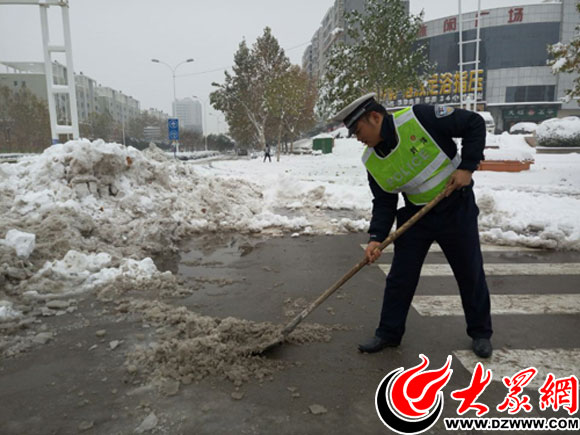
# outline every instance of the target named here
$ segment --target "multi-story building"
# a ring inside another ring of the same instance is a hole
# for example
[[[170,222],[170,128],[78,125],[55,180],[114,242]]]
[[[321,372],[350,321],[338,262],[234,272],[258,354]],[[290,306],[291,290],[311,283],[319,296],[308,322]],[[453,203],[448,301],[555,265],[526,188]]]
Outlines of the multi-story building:
[[[140,105],[138,101],[133,98],[111,88],[102,86],[98,86],[96,89],[96,113],[104,113],[108,111],[115,121],[120,123],[124,123],[140,115]]]
[[[203,132],[202,123],[202,110],[200,102],[189,97],[182,99],[177,99],[173,104],[173,112],[178,120],[180,129],[201,132]]]
[[[168,119],[169,115],[161,110],[153,108],[149,108],[144,111],[146,114],[150,116],[159,120],[164,121]]]
[[[7,73],[0,73],[0,85],[8,87],[13,90],[17,90],[21,88],[26,88],[33,94],[39,98],[47,100],[47,96],[46,79],[44,69],[44,63],[40,62],[0,62],[0,64],[6,67]],[[68,95],[60,94],[55,95],[55,102],[57,117],[60,121],[70,119],[70,110],[68,104]],[[66,84],[66,68],[61,64],[57,62],[53,62],[52,66],[54,83],[58,85]]]
[[[559,73],[555,75],[547,64],[549,57],[546,46],[560,41],[566,43],[574,36],[574,28],[580,24],[580,16],[576,9],[576,0],[562,0],[558,2],[540,3],[482,10],[478,17],[476,12],[450,16],[425,22],[420,33],[420,41],[426,45],[430,62],[435,65],[435,72],[422,87],[397,93],[387,92],[383,101],[387,107],[393,109],[421,102],[432,104],[439,103],[459,106],[461,92],[475,100],[477,91],[477,109],[490,111],[499,130],[506,130],[516,122],[529,121],[538,122],[548,118],[580,113],[577,101],[564,101],[566,90],[572,88],[575,75]],[[463,29],[463,63],[470,63],[463,66],[463,80],[460,80],[459,37],[460,18]],[[478,25],[480,30],[479,59],[476,58],[476,44],[464,42],[476,40]],[[476,73],[475,64],[478,59],[480,63]]]
[[[95,80],[85,75],[82,72],[75,76],[76,93],[78,117],[80,122],[84,122],[88,119],[90,114],[96,111],[96,90],[97,84]]]
[[[304,52],[302,60],[302,68],[309,73],[310,77],[317,80],[324,74],[325,67],[330,51],[334,45],[340,41],[350,45],[353,41],[346,31],[346,22],[345,18],[347,14],[356,11],[364,13],[367,0],[335,0],[334,5],[329,8],[322,20],[321,25],[311,38],[311,42]],[[409,0],[401,0],[407,12],[409,11]]]
[[[140,115],[140,104],[137,100],[118,91],[98,85],[96,81],[82,73],[75,75],[75,81],[78,117],[80,122],[87,122],[91,113],[102,113],[107,109],[116,122],[122,123]],[[39,98],[47,100],[46,78],[44,71],[44,62],[0,62],[7,69],[7,73],[0,73],[0,85],[6,86],[14,90],[21,88],[26,88]],[[55,101],[58,122],[65,124],[70,123],[70,107],[67,94],[55,94]],[[66,84],[66,67],[55,61],[52,65],[55,84]]]

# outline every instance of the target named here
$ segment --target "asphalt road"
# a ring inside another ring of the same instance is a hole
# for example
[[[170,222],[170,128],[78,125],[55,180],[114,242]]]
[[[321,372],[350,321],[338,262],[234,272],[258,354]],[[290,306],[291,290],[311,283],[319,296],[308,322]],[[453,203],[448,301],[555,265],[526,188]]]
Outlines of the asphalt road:
[[[143,332],[140,323],[118,318],[112,311],[89,295],[80,301],[76,314],[46,319],[48,326],[59,331],[54,341],[14,358],[0,361],[0,434],[131,433],[151,411],[160,418],[152,433],[183,434],[383,434],[390,433],[376,414],[374,399],[378,383],[391,371],[400,367],[408,369],[420,363],[420,353],[430,358],[429,370],[441,368],[451,354],[453,374],[443,391],[445,399],[442,416],[427,433],[477,433],[468,431],[445,431],[443,417],[457,417],[458,402],[449,397],[451,391],[468,387],[475,364],[461,311],[453,308],[453,296],[458,295],[454,278],[439,267],[421,278],[416,295],[417,305],[411,309],[402,346],[372,355],[358,353],[356,344],[372,335],[378,320],[385,278],[392,253],[385,252],[378,265],[368,266],[308,317],[307,322],[341,325],[344,329],[334,331],[331,342],[299,345],[284,344],[267,357],[295,363],[291,367],[275,374],[273,381],[243,384],[241,401],[231,398],[235,388],[229,381],[208,378],[197,384],[182,386],[177,395],[165,396],[133,383],[123,367],[125,353]],[[157,264],[181,274],[185,278],[201,275],[231,280],[231,284],[211,283],[179,302],[202,314],[221,317],[233,316],[258,321],[289,322],[288,308],[314,299],[362,258],[366,234],[264,239],[242,236],[204,237],[187,243],[178,257],[158,259]],[[495,299],[494,310],[494,357],[483,364],[494,371],[494,379],[478,400],[492,408],[487,417],[508,417],[495,409],[508,392],[500,376],[512,376],[519,370],[536,364],[542,381],[550,369],[557,377],[580,376],[580,316],[579,312],[580,276],[574,263],[580,263],[580,253],[572,253],[510,249],[498,251],[492,249],[484,252],[485,263],[495,273],[488,276],[488,284]],[[525,390],[534,409],[517,417],[567,417],[567,412],[540,411],[538,385]],[[427,265],[445,264],[443,254],[434,251],[427,256]],[[111,340],[120,340],[123,344],[113,352],[106,345]],[[309,408],[316,403],[327,411],[316,415]],[[107,329],[106,339],[97,339],[95,331]],[[508,274],[512,264],[516,274]],[[431,310],[436,300],[444,300]]]

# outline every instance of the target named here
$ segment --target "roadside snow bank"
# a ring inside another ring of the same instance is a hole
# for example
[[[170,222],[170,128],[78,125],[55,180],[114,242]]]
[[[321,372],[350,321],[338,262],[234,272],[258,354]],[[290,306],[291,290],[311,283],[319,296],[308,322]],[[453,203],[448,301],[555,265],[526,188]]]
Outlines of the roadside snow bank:
[[[483,239],[489,243],[543,247],[557,249],[580,249],[580,154],[549,155],[535,153],[534,149],[528,146],[523,136],[503,135],[488,135],[488,144],[498,148],[485,150],[486,159],[499,159],[536,160],[530,170],[517,173],[476,171],[474,175],[476,196],[481,209],[480,224]],[[337,139],[332,154],[316,156],[283,156],[280,162],[267,163],[257,160],[220,161],[198,167],[205,177],[229,177],[253,180],[263,194],[263,206],[274,213],[301,216],[309,221],[309,231],[305,227],[301,233],[335,234],[347,231],[366,231],[371,214],[372,199],[365,170],[360,160],[364,146],[355,139]]]
[[[111,299],[134,289],[156,290],[159,295],[185,295],[190,289],[180,285],[172,274],[159,272],[150,257],[175,253],[178,242],[201,232],[225,231],[250,232],[273,228],[297,231],[309,224],[303,217],[281,216],[263,208],[263,191],[250,179],[200,176],[192,164],[173,159],[154,146],[142,151],[118,144],[80,140],[52,146],[39,155],[25,157],[16,164],[0,163],[0,241],[0,297],[4,318],[13,317],[15,312],[27,312],[26,318],[11,320],[9,330],[17,334],[22,330],[20,322],[28,322],[29,317],[55,315],[56,311],[44,305],[47,300],[96,291],[103,297]],[[13,353],[28,347],[3,343],[0,339],[0,350],[8,345]]]
[[[479,222],[483,240],[492,243],[569,250],[580,250],[580,155],[576,154],[548,155],[538,153],[530,170],[517,173],[497,173],[484,171],[473,174],[476,181],[475,191],[480,211]]]
[[[70,250],[111,253],[121,257],[144,258],[150,254],[174,249],[175,242],[197,232],[212,231],[261,231],[270,227],[286,228],[293,231],[306,225],[304,219],[283,218],[263,209],[263,193],[251,180],[200,176],[191,165],[169,158],[155,146],[142,152],[130,147],[98,141],[92,142],[82,140],[52,146],[39,156],[27,158],[14,165],[0,164],[0,187],[3,192],[0,202],[0,212],[4,215],[0,225],[0,238],[10,230],[26,231],[36,235],[37,248],[30,258],[37,265],[43,264],[45,260],[62,257]]]

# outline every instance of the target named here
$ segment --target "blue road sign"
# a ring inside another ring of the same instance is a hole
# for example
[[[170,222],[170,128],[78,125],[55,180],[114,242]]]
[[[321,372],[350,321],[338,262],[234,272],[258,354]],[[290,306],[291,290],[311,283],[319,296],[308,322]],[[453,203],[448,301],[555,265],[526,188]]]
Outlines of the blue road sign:
[[[179,123],[177,118],[169,118],[168,121],[168,128],[169,140],[179,140]]]

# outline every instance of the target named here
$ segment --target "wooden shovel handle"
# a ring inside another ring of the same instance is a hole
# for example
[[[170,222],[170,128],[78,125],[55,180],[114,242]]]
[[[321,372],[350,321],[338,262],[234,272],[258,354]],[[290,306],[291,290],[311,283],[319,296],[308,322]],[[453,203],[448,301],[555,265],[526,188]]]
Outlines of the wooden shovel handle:
[[[299,323],[332,294],[367,264],[368,260],[365,256],[360,262],[353,267],[335,283],[325,291],[314,301],[285,326],[281,333],[285,337],[294,330]],[[395,231],[388,236],[377,248],[382,251],[395,240],[439,203],[445,196],[445,189],[436,196],[436,197],[423,207]]]

